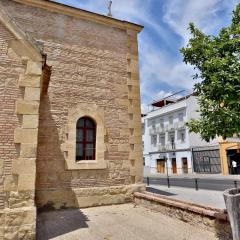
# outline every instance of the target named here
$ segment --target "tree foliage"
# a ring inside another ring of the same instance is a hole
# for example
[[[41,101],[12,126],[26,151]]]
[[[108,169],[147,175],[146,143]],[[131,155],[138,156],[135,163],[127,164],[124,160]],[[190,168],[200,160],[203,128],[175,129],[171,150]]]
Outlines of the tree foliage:
[[[194,79],[200,79],[201,81],[194,85],[194,91],[198,97],[200,109],[200,118],[197,120],[192,120],[188,122],[188,126],[191,132],[199,133],[204,140],[209,141],[217,136],[221,136],[224,138],[240,134],[240,4],[238,4],[233,12],[232,22],[229,27],[222,28],[217,36],[212,36],[206,35],[202,32],[192,23],[189,24],[189,28],[192,36],[186,48],[182,48],[180,51],[183,55],[185,63],[193,65],[198,72],[194,75]]]

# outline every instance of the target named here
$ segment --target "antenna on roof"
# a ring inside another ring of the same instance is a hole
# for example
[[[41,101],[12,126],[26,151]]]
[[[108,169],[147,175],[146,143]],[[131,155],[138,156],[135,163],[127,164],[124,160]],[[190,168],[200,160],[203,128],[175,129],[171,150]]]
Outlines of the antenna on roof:
[[[107,16],[110,17],[112,17],[112,10],[111,12],[112,1],[109,1],[108,9],[109,11]]]

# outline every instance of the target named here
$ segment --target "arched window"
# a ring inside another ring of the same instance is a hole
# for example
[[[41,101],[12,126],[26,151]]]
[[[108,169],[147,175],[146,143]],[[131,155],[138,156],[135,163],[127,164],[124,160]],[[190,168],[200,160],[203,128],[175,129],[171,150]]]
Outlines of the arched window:
[[[76,161],[87,160],[95,160],[96,137],[96,125],[94,121],[91,118],[87,117],[81,117],[77,122],[76,131]]]

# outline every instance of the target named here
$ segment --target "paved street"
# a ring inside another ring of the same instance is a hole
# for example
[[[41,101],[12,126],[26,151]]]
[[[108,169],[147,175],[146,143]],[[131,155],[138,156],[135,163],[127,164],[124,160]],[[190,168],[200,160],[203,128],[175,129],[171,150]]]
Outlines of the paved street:
[[[207,178],[198,178],[197,176],[192,178],[188,177],[178,177],[170,176],[170,184],[171,186],[175,186],[189,188],[195,188],[195,180],[197,177],[198,181],[198,185],[199,189],[203,189],[219,191],[223,191],[227,189],[235,187],[234,182],[235,181],[237,181],[238,186],[240,187],[240,179],[223,179],[215,178],[217,179],[205,177]],[[165,186],[167,186],[167,181],[166,174],[165,176],[153,177],[149,177],[150,184],[160,185]],[[144,182],[147,183],[147,179],[145,177]]]
[[[106,206],[76,210],[65,210],[41,213],[38,216],[37,228],[38,240],[46,240],[50,239],[59,240],[138,240],[201,240],[214,240],[216,239],[213,233],[202,230],[189,224],[162,214],[158,212],[154,212],[138,205],[136,208],[133,204],[125,204],[123,205]]]

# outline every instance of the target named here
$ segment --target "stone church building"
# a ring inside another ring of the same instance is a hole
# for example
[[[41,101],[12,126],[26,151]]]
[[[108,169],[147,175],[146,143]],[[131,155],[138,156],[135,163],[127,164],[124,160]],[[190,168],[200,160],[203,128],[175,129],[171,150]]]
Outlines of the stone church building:
[[[0,0],[0,239],[35,239],[36,211],[75,207],[78,208],[108,204],[116,204],[131,201],[133,191],[143,191],[142,177],[143,171],[140,108],[140,100],[137,35],[142,30],[142,26],[44,0]]]

